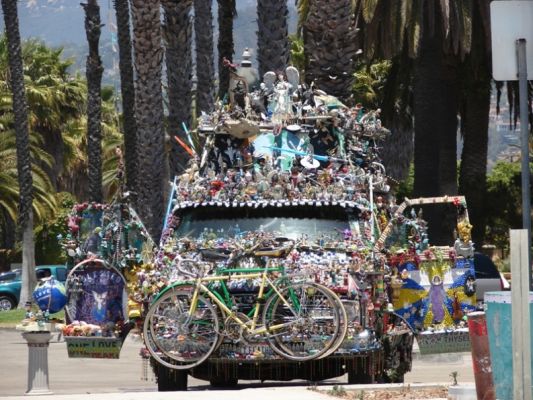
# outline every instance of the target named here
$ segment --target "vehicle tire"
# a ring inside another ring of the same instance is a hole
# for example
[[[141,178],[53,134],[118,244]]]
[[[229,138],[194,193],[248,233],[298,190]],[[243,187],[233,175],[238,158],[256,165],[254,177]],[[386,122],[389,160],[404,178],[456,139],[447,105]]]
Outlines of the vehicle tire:
[[[0,295],[0,311],[6,311],[14,309],[16,306],[16,304],[13,298],[7,295]]]
[[[201,296],[198,297],[198,303],[194,315],[190,316],[189,311],[191,296],[191,291],[184,287],[177,287],[166,292],[152,304],[146,316],[143,331],[145,343],[150,353],[156,361],[168,368],[179,370],[189,369],[204,362],[215,349],[220,345],[222,337],[219,333],[219,320],[216,310],[208,300]]]
[[[223,379],[216,377],[218,378],[214,378],[210,379],[210,385],[214,388],[223,388],[225,389],[236,388],[238,384],[238,380],[237,378],[233,378]]]
[[[267,336],[269,346],[278,354],[287,359],[295,361],[306,361],[319,358],[326,354],[330,348],[338,343],[338,336],[341,329],[341,318],[337,302],[329,290],[320,285],[313,283],[301,283],[288,286],[280,290],[281,297],[277,294],[269,298],[263,310],[263,323],[267,328],[278,325],[272,336]]]
[[[373,379],[371,375],[366,372],[362,371],[358,371],[350,370],[348,372],[348,384],[369,384],[373,383]]]
[[[162,392],[167,391],[186,391],[187,389],[188,374],[187,371],[169,369],[161,366],[158,369],[157,384],[158,382],[158,391]]]

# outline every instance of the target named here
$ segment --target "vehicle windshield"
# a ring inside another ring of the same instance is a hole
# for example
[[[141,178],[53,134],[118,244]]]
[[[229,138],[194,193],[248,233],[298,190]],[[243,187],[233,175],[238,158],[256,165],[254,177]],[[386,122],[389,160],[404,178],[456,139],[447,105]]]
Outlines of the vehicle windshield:
[[[204,235],[211,233],[216,233],[217,237],[233,237],[251,232],[261,231],[273,233],[274,235],[296,240],[304,237],[310,240],[316,240],[320,238],[336,239],[341,238],[345,230],[350,229],[349,223],[353,218],[349,216],[346,210],[340,207],[269,207],[253,209],[247,208],[228,208],[207,207],[199,209],[188,210],[181,217],[181,222],[176,232],[178,237],[200,238]]]

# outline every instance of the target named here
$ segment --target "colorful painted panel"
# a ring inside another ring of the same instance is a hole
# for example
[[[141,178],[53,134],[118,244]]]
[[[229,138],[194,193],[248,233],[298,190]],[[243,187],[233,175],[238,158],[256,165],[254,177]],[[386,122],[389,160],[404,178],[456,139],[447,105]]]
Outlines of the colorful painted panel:
[[[462,321],[467,312],[475,310],[476,301],[475,292],[475,274],[472,259],[458,259],[456,260],[442,260],[424,261],[417,267],[415,263],[407,262],[398,267],[402,280],[402,285],[393,302],[395,311],[402,316],[417,330],[422,330],[432,326],[436,326],[444,328],[454,326]]]

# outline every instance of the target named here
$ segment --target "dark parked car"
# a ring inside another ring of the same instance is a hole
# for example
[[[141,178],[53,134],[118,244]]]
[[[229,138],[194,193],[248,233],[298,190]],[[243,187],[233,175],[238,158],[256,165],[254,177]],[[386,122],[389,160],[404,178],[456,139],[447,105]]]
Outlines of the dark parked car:
[[[0,311],[13,309],[18,305],[20,296],[21,284],[21,269],[0,273]],[[67,275],[67,268],[63,265],[42,265],[36,267],[36,275],[37,279],[46,278],[44,277],[52,276],[57,280],[63,283],[66,281]]]
[[[506,280],[502,273],[500,273],[496,266],[489,257],[481,253],[474,253],[474,264],[476,279],[476,297],[478,301],[483,301],[485,292],[493,291],[510,290],[510,283]]]

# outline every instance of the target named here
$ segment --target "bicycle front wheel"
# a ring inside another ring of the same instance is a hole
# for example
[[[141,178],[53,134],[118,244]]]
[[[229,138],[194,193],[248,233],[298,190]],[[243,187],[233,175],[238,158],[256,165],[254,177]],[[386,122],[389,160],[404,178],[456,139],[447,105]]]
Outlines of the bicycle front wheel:
[[[187,369],[195,367],[205,361],[216,349],[220,343],[221,336],[219,332],[219,321],[216,310],[210,301],[199,295],[195,311],[191,313],[191,301],[192,287],[172,289],[165,293],[153,303],[148,312],[145,320],[143,332],[145,337],[145,342],[150,353],[160,363],[170,368],[177,369]]]
[[[267,339],[270,346],[276,353],[287,359],[298,361],[306,361],[322,357],[337,342],[341,324],[341,318],[338,308],[338,304],[330,291],[320,285],[313,283],[301,283],[288,286],[280,290],[280,295],[275,294],[267,300],[263,313],[263,323],[268,329]]]
[[[332,345],[325,353],[320,356],[320,358],[326,357],[334,353],[341,345],[345,339],[348,329],[348,318],[346,310],[342,301],[337,294],[327,287],[320,285],[320,287],[328,292],[334,298],[337,310],[339,311],[340,323],[336,341]]]

